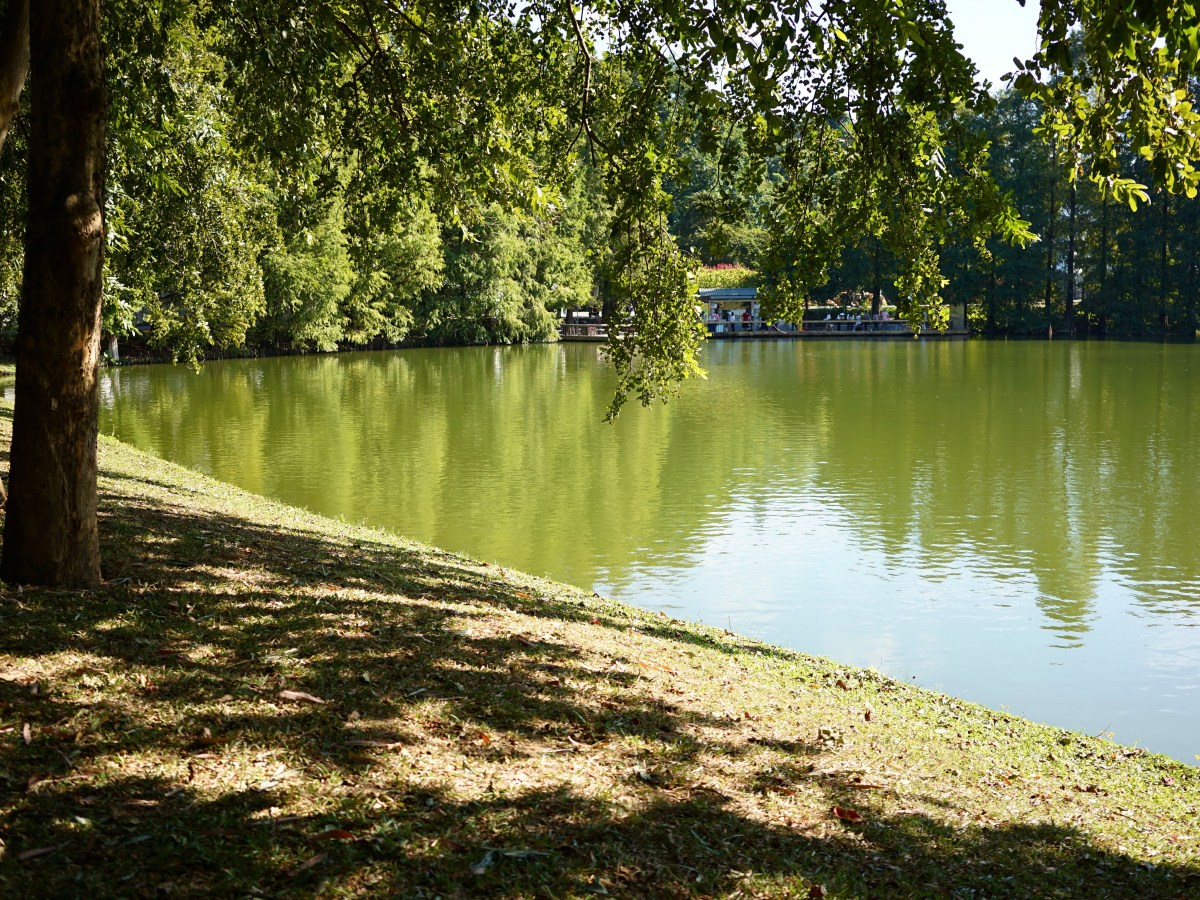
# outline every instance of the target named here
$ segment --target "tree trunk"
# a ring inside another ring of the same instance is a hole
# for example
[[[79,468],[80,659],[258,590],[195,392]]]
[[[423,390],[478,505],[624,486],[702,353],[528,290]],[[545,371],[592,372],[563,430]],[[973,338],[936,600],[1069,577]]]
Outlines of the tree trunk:
[[[873,285],[871,307],[871,316],[878,316],[881,306],[881,269],[880,254],[881,250],[880,239],[876,237],[874,243],[873,266]]]
[[[1055,238],[1055,227],[1057,216],[1057,197],[1056,193],[1057,181],[1057,147],[1052,147],[1052,162],[1050,167],[1049,204],[1046,235],[1046,266],[1044,308],[1048,332],[1052,337],[1053,314],[1052,297],[1053,275],[1055,260],[1054,242]]]
[[[1180,242],[1180,263],[1187,259],[1186,278],[1181,276],[1180,293],[1184,309],[1184,337],[1190,341],[1195,341],[1197,334],[1197,292],[1200,288],[1198,282],[1197,247],[1196,243],[1197,219],[1195,207],[1190,204],[1181,204],[1176,218],[1183,217],[1179,222]]]
[[[106,97],[100,36],[100,0],[42,0],[32,6],[30,22],[30,94],[29,201],[23,289],[18,318],[17,372],[9,499],[0,572],[6,581],[76,587],[94,585],[100,578],[97,518],[97,380],[101,325]]]
[[[990,260],[986,328],[987,335],[994,335],[996,328],[995,306],[996,302],[995,296],[997,281],[996,264],[996,254],[993,250]],[[993,242],[996,235],[992,234]]]
[[[1162,334],[1166,335],[1169,329],[1169,320],[1167,304],[1168,294],[1168,244],[1169,228],[1170,196],[1164,189],[1159,192],[1163,201],[1163,210],[1161,230],[1159,288],[1159,321]]]
[[[1108,261],[1107,257],[1109,238],[1108,199],[1106,195],[1101,196],[1101,234],[1098,295],[1099,303],[1098,328],[1101,335],[1106,334],[1108,305],[1107,294],[1107,277]]]
[[[1066,299],[1066,326],[1068,334],[1074,335],[1076,331],[1075,305],[1076,297],[1076,270],[1075,265],[1077,218],[1077,180],[1072,180],[1070,188],[1069,229],[1067,255],[1067,277],[1068,281]]]
[[[968,285],[962,289],[954,289],[955,299],[959,299],[962,305],[962,317],[963,329],[969,331],[969,302],[973,291],[968,280],[969,270],[965,258],[961,257],[954,264],[954,271],[959,275],[954,283],[958,285]],[[939,271],[942,252],[939,248]]]
[[[0,151],[2,151],[12,121],[19,111],[19,101],[29,68],[29,0],[12,0],[6,18],[0,26]]]

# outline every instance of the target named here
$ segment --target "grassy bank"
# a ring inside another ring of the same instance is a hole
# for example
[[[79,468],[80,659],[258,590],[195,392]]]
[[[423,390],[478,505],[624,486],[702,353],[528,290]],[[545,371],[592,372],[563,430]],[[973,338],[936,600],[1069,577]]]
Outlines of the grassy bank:
[[[102,496],[105,587],[89,593],[4,588],[0,598],[0,893],[6,896],[599,896],[1195,896],[1200,890],[1200,772],[1167,759],[1049,728],[846,667],[620,605],[580,591],[287,508],[103,439]],[[6,448],[11,411],[0,411],[0,446]]]

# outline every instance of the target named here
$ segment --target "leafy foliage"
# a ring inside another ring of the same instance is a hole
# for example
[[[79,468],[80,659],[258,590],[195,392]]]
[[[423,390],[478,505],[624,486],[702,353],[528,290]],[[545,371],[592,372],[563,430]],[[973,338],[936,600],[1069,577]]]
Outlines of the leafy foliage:
[[[152,341],[179,357],[195,359],[208,348],[240,345],[263,306],[263,288],[257,260],[262,248],[274,239],[270,202],[253,166],[229,144],[228,137],[232,115],[223,86],[223,63],[189,15],[138,17],[118,4],[109,10],[111,41],[109,59],[115,72],[109,154],[110,173],[106,215],[108,234],[105,331],[116,334],[132,334],[141,323]]]
[[[344,326],[339,340],[363,346],[378,337],[392,344],[403,340],[411,329],[414,321],[412,308],[422,296],[439,288],[443,280],[445,265],[440,228],[436,219],[426,204],[419,202],[382,220],[373,219],[365,206],[356,206],[354,212],[361,217],[349,230],[350,250],[356,276],[343,306]]]
[[[542,340],[551,337],[557,310],[600,303],[620,322],[611,350],[627,394],[647,401],[669,393],[671,379],[698,372],[683,251],[706,263],[746,263],[758,271],[766,315],[796,319],[806,302],[845,290],[887,292],[914,321],[943,322],[945,298],[986,304],[991,328],[1034,328],[1067,302],[1057,241],[1026,251],[1035,234],[1052,237],[1070,195],[1082,200],[1077,228],[1081,261],[1094,268],[1104,242],[1111,278],[1083,275],[1088,323],[1187,321],[1184,286],[1192,276],[1185,204],[1162,218],[1172,237],[1134,248],[1135,228],[1102,203],[1145,204],[1153,184],[1192,196],[1200,183],[1192,83],[1200,39],[1190,7],[1154,0],[1130,8],[1113,0],[1045,0],[1039,52],[1017,66],[1016,93],[993,100],[977,85],[939,0],[835,0],[821,4],[732,0],[710,9],[663,0],[599,1],[580,7],[483,3],[341,4],[327,2],[203,5],[114,1],[105,8],[111,96],[106,331],[143,338],[181,359],[250,339],[310,350],[376,343]],[[20,120],[0,164],[0,201],[10,224],[23,218]],[[8,226],[0,237],[0,316],[11,316],[19,286],[20,229]],[[1165,257],[1151,289],[1121,267],[1128,256]],[[1100,208],[1113,229],[1099,240]],[[1096,188],[1069,188],[1086,173]]]
[[[266,254],[263,259],[263,275],[267,298],[266,311],[260,326],[265,336],[272,336],[277,345],[294,344],[300,347],[327,351],[335,349],[344,329],[342,306],[350,294],[354,279],[345,233],[342,205],[336,201],[329,204],[321,217],[311,229],[305,229],[291,236],[285,245]]]
[[[704,374],[697,361],[699,348],[706,334],[688,287],[692,272],[692,264],[664,231],[630,229],[624,236],[624,258],[619,262],[613,284],[620,312],[616,328],[611,328],[607,354],[618,372],[618,385],[607,417],[613,420],[632,393],[644,404],[667,398],[683,379]]]
[[[1200,23],[1193,3],[1145,0],[1132,4],[1111,0],[1060,0],[1042,3],[1039,19],[1040,49],[1031,60],[1019,63],[1013,85],[1042,104],[1046,129],[1078,155],[1080,165],[1070,169],[1070,178],[1085,170],[1108,194],[1133,208],[1149,199],[1145,186],[1129,174],[1124,152],[1128,146],[1147,162],[1152,178],[1168,190],[1195,197],[1200,186],[1200,120],[1190,79],[1200,61]]]
[[[738,265],[719,265],[703,267],[697,272],[697,284],[699,288],[741,288],[756,287],[759,280],[757,271]]]
[[[952,239],[943,249],[942,266],[952,298],[976,307],[975,326],[986,333],[1077,332],[1104,334],[1196,336],[1196,312],[1193,288],[1200,266],[1200,249],[1194,236],[1200,201],[1156,189],[1136,209],[1115,200],[1105,184],[1070,177],[1076,159],[1068,147],[1044,140],[1042,103],[1011,90],[1000,93],[995,111],[977,118],[974,128],[991,143],[991,168],[996,182],[1030,218],[1032,227],[1044,240],[1024,248],[990,236],[980,245]],[[1126,148],[1120,165],[1139,183],[1152,182],[1148,161]]]

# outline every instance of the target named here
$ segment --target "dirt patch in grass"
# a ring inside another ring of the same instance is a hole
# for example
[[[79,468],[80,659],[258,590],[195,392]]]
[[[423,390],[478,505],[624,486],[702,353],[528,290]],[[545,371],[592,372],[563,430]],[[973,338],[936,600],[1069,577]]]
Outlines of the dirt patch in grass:
[[[1182,897],[1200,894],[1200,772],[1165,758],[1028,722],[858,670],[631,608],[570,588],[284,507],[103,439],[102,444],[103,588],[87,593],[5,588],[0,593],[0,889],[4,896],[598,896],[941,896]],[[0,447],[6,447],[11,412],[0,411]]]

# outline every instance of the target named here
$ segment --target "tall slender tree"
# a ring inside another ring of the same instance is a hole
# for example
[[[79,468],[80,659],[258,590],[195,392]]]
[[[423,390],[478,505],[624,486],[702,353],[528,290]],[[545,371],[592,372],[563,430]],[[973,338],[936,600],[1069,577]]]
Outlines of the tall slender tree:
[[[1057,191],[1059,177],[1058,168],[1058,148],[1056,142],[1051,142],[1049,153],[1050,162],[1046,170],[1047,176],[1047,204],[1046,227],[1043,237],[1045,249],[1044,312],[1046,330],[1049,335],[1053,336],[1054,313],[1053,306],[1056,265],[1057,261],[1055,240],[1057,219],[1059,214]]]

